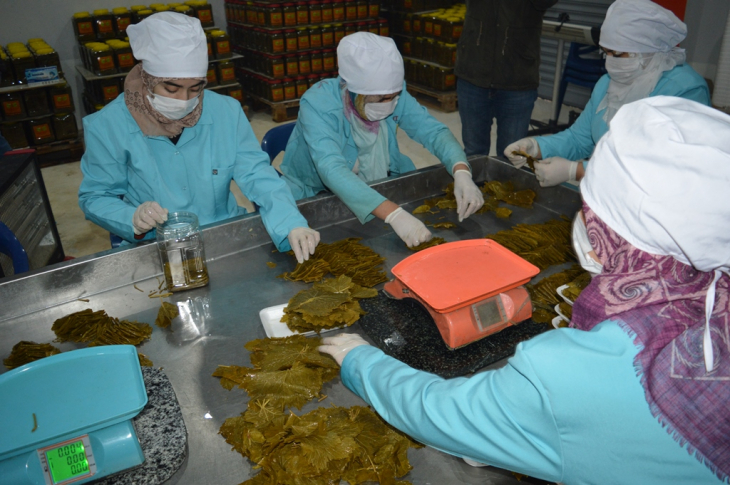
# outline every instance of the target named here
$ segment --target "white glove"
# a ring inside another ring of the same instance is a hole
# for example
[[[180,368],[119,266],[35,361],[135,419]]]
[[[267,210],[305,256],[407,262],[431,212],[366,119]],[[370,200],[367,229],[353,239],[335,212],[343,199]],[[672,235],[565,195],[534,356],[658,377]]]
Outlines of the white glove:
[[[552,157],[535,162],[535,173],[538,181],[542,187],[551,187],[569,181],[575,181],[579,162],[574,162],[561,157]]]
[[[320,241],[320,233],[307,227],[298,227],[291,230],[288,236],[288,239],[292,249],[294,252],[298,263],[302,263],[306,260],[308,260],[310,255],[314,254],[316,246]]]
[[[148,201],[139,205],[134,213],[132,222],[134,233],[140,235],[152,230],[157,224],[161,224],[167,221],[168,214],[168,210],[161,207],[157,202],[152,201]]]
[[[460,222],[467,218],[482,207],[484,203],[483,194],[473,181],[470,170],[460,169],[453,174],[454,180],[454,193],[457,203],[458,220]]]
[[[540,159],[541,155],[539,146],[535,138],[528,137],[519,140],[507,146],[504,151],[504,155],[517,169],[523,166],[527,163],[527,159],[523,156],[513,154],[514,151],[521,151],[536,159]]]
[[[433,236],[422,222],[409,213],[399,207],[386,217],[385,223],[390,224],[398,236],[410,247],[416,246],[422,243],[430,240]]]
[[[324,338],[322,340],[322,345],[317,348],[320,352],[328,354],[332,356],[340,366],[349,352],[356,347],[370,344],[357,334],[342,333],[336,336]]]

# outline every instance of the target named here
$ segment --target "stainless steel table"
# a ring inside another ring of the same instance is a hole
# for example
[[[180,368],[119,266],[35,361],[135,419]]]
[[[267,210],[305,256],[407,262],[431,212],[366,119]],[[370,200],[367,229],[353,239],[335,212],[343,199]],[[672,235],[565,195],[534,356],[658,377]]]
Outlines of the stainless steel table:
[[[257,473],[245,458],[232,450],[217,432],[225,419],[245,411],[248,395],[241,389],[226,391],[211,374],[218,365],[249,365],[248,353],[242,346],[250,340],[266,337],[257,314],[263,308],[288,301],[293,295],[309,285],[286,281],[275,276],[295,268],[295,258],[275,251],[257,213],[206,227],[204,234],[210,279],[208,287],[179,293],[167,299],[180,307],[181,315],[170,331],[154,327],[152,338],[139,349],[169,376],[181,405],[189,437],[189,456],[183,467],[169,483],[235,485]],[[157,288],[162,273],[156,246],[150,244],[127,249],[119,248],[0,280],[0,356],[6,357],[14,344],[23,339],[50,343],[55,337],[50,328],[55,319],[86,308],[105,309],[110,316],[153,323],[161,300],[147,298],[148,291]],[[458,224],[455,211],[441,211],[459,227],[435,232],[449,241],[481,237],[516,224],[542,222],[560,215],[573,215],[580,205],[579,193],[566,187],[540,188],[532,174],[495,159],[483,157],[472,161],[475,180],[512,180],[518,189],[531,188],[538,193],[534,209],[515,208],[510,219],[498,219],[491,213],[474,216]],[[387,259],[386,271],[411,253],[389,227],[377,219],[362,226],[339,200],[330,195],[321,195],[299,202],[300,209],[312,226],[321,232],[323,242],[331,242],[348,237],[357,237]],[[520,484],[508,471],[491,468],[473,468],[454,457],[426,448],[408,452],[414,468],[406,478],[415,484]],[[438,196],[451,179],[440,165],[372,184],[378,191],[411,211],[425,198]],[[319,406],[364,404],[337,380],[326,385],[323,392],[328,396],[323,402],[307,404],[302,413]],[[58,344],[64,352],[76,348],[73,344]],[[270,269],[265,263],[276,262],[276,268]]]

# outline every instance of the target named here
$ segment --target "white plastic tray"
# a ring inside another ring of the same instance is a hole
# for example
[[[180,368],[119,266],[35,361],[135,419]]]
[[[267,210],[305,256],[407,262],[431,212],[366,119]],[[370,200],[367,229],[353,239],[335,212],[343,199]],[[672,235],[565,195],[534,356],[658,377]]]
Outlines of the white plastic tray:
[[[572,306],[574,302],[567,298],[563,293],[563,291],[567,289],[570,286],[567,284],[565,285],[559,286],[556,290],[557,294],[567,303]]]
[[[287,305],[286,303],[265,308],[260,311],[260,318],[266,334],[270,338],[281,338],[299,334],[306,336],[316,335],[316,332],[312,331],[301,333],[291,331],[285,323],[280,321],[284,314],[284,309]],[[335,327],[337,328],[326,329],[321,331],[320,334],[334,330],[338,330],[345,327]]]
[[[552,324],[555,329],[561,328],[560,327],[560,323],[563,322],[569,323],[570,322],[563,317],[559,315],[552,320]]]

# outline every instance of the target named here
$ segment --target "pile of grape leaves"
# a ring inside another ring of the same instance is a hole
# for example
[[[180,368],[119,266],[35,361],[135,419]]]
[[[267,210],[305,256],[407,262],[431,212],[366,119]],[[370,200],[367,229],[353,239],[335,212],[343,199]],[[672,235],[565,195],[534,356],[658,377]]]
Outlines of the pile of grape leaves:
[[[530,294],[533,308],[532,320],[537,323],[550,323],[557,315],[553,308],[562,301],[556,291],[558,287],[562,286],[587,273],[578,265],[573,265],[571,268],[542,279],[534,285],[526,285],[527,289]]]
[[[480,189],[484,195],[484,205],[475,213],[479,214],[491,211],[494,211],[496,216],[502,218],[508,218],[513,211],[504,207],[499,207],[499,202],[503,202],[507,204],[524,208],[531,208],[536,196],[535,192],[529,189],[519,191],[515,191],[511,181],[503,182],[494,180],[485,183]],[[424,204],[414,209],[413,214],[421,214],[425,213],[434,214],[438,213],[440,209],[457,209],[457,204],[453,190],[453,184],[451,184],[444,189],[446,195],[439,198],[425,199]]]
[[[511,229],[498,232],[485,237],[497,242],[542,270],[554,265],[576,260],[571,243],[571,221],[566,218],[547,221],[541,224],[518,224]]]
[[[262,339],[249,342],[245,347],[249,350],[252,368],[233,366],[219,366],[213,375],[221,378],[221,385],[230,390],[236,385],[249,393],[249,408],[239,416],[227,419],[220,428],[220,433],[234,449],[251,460],[261,472],[241,485],[332,485],[344,480],[353,485],[371,481],[383,484],[410,483],[395,479],[406,474],[412,468],[407,457],[407,448],[420,446],[405,435],[390,427],[369,408],[358,406],[347,408],[335,406],[326,408],[321,407],[301,416],[285,411],[286,407],[300,408],[312,399],[319,398],[323,384],[339,375],[339,367],[332,358],[317,351],[321,339],[298,335],[280,339]]]

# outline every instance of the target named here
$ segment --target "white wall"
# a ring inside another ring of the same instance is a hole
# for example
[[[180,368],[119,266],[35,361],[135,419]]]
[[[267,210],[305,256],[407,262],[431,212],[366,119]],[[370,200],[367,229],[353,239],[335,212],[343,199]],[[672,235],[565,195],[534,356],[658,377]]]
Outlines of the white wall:
[[[74,66],[81,64],[78,47],[73,31],[72,16],[75,12],[86,11],[103,8],[128,7],[132,5],[146,5],[150,3],[168,3],[167,1],[125,0],[0,0],[0,43],[4,46],[11,42],[25,42],[30,38],[41,37],[58,51],[61,60],[62,68],[73,91],[77,120],[80,126],[81,118],[85,115],[81,101],[83,86],[81,78]],[[213,7],[213,16],[218,27],[225,28],[225,19],[224,0],[208,0]]]
[[[720,46],[728,15],[730,11],[730,0],[688,0],[685,15],[685,22],[688,27],[688,36],[680,46],[685,47],[688,61],[699,74],[714,81],[718,62]]]

